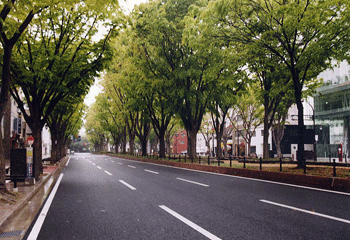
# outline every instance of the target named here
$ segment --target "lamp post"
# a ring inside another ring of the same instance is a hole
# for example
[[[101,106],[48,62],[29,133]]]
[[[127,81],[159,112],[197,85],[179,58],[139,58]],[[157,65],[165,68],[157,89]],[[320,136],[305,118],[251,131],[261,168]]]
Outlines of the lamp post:
[[[314,140],[314,154],[315,152],[314,160],[317,161],[317,157],[316,142],[316,136],[315,121],[315,113],[314,108],[309,102],[305,101],[311,108],[313,112],[312,118],[313,122],[314,137],[313,142]]]

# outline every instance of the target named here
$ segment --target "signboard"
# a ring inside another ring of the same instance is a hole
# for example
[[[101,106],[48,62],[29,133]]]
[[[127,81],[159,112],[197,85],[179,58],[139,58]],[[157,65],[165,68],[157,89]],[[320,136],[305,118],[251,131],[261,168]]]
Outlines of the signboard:
[[[27,161],[26,160],[27,164],[27,178],[32,178],[33,176],[33,148],[31,147],[27,147],[26,155]],[[28,140],[27,141],[29,144]]]
[[[30,146],[33,145],[34,141],[34,138],[32,136],[28,136],[27,139],[28,146],[29,144]]]

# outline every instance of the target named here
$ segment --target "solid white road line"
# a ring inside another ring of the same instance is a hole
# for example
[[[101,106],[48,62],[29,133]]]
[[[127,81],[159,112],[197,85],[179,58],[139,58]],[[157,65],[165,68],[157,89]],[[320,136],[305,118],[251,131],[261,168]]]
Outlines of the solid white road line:
[[[107,171],[106,171],[104,171],[105,173],[111,176],[113,175],[109,172]]]
[[[181,221],[189,226],[194,229],[208,238],[214,240],[218,240],[221,239],[211,233],[207,231],[191,221],[180,215],[174,211],[164,205],[160,205],[158,206],[167,212]]]
[[[188,180],[180,178],[176,178],[176,179],[187,182],[198,185],[206,187],[209,187],[209,185],[200,183],[193,181]]]
[[[30,240],[36,240],[40,232],[42,226],[47,215],[49,209],[57,191],[64,174],[61,173],[53,189],[44,206],[33,227],[32,230],[27,239]]]
[[[119,182],[120,182],[132,190],[136,190],[136,188],[134,187],[122,180],[119,180]]]
[[[144,171],[155,174],[159,174],[159,172],[152,171],[150,170],[144,169]]]
[[[294,207],[282,204],[277,203],[261,199],[263,200],[259,200],[262,202],[277,206],[285,208],[290,209],[301,212],[306,213],[313,215],[318,216],[325,218],[331,219],[336,221],[343,222],[349,224],[350,224],[350,220],[343,219],[327,215],[318,213],[311,211],[306,210]]]
[[[127,166],[131,168],[137,168],[135,166],[129,165]]]
[[[97,166],[98,169],[103,169],[99,166]]]
[[[70,157],[69,157],[67,162],[65,166],[67,167],[70,161]]]

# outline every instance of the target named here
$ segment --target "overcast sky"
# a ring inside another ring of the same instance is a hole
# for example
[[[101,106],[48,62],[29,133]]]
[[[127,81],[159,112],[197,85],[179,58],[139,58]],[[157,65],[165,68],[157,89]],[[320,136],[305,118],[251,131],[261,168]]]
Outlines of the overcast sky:
[[[95,98],[98,94],[98,93],[102,91],[102,87],[99,84],[99,79],[96,79],[94,85],[90,88],[89,92],[85,98],[84,103],[89,106],[94,102],[95,102]],[[147,0],[119,0],[119,3],[121,7],[124,11],[126,13],[130,13],[134,6],[141,3],[149,1]]]

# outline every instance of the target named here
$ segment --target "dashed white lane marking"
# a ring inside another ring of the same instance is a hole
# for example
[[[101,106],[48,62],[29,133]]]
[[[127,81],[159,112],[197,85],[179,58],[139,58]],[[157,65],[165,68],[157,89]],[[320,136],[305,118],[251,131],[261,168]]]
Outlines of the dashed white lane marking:
[[[119,182],[120,182],[132,190],[136,190],[136,188],[134,187],[122,180],[119,180]]]
[[[40,232],[42,226],[46,217],[52,202],[54,198],[64,174],[61,173],[53,189],[44,206],[33,227],[32,230],[27,239],[30,240],[36,240]]]
[[[164,205],[159,205],[160,209],[161,208],[173,216],[181,221],[194,229],[208,238],[212,240],[217,240],[221,239],[201,227],[189,220],[172,210]]]
[[[91,163],[95,166],[97,165],[95,163]]]
[[[198,185],[206,187],[209,187],[209,185],[200,183],[193,181],[188,180],[180,178],[176,178],[176,179],[187,182]]]
[[[99,166],[97,166],[98,169],[103,169]]]
[[[115,163],[113,162],[115,161],[111,160],[112,163]]]
[[[113,175],[109,172],[107,171],[106,171],[104,171],[105,173],[111,176]]]
[[[123,165],[123,164],[119,162],[116,164],[122,165]]]
[[[350,220],[343,219],[327,215],[315,212],[302,209],[286,205],[277,203],[261,199],[263,200],[259,200],[262,202],[277,206],[285,208],[290,209],[301,212],[306,213],[317,216],[330,219],[337,221],[342,222],[349,224],[350,224]]]
[[[144,169],[144,171],[155,174],[159,174],[159,172],[152,171],[150,170]]]
[[[127,166],[131,168],[137,168],[135,166],[129,165]]]

